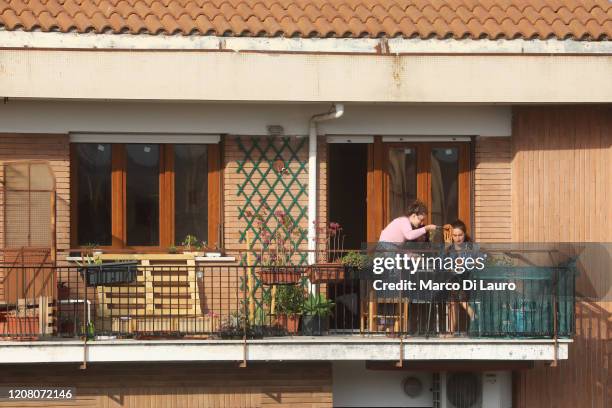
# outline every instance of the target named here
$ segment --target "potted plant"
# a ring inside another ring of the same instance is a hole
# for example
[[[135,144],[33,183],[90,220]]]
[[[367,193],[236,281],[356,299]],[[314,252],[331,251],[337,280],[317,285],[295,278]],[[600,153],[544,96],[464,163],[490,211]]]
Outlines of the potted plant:
[[[185,237],[182,243],[184,249],[183,253],[188,254],[193,254],[196,256],[204,256],[202,250],[207,244],[198,240],[197,236],[188,233]]]
[[[344,251],[344,244],[345,236],[342,232],[343,228],[338,222],[331,222],[323,227],[317,228],[317,233],[319,237],[318,241],[325,241],[325,250],[320,255],[317,263],[309,267],[308,274],[310,280],[314,283],[327,283],[341,281],[345,279],[345,269],[341,261],[341,257]]]
[[[347,275],[354,275],[355,272],[364,270],[370,265],[371,259],[370,257],[357,251],[350,251],[341,258],[340,262],[344,265]]]
[[[334,306],[334,303],[326,298],[324,294],[320,293],[316,295],[311,293],[302,306],[302,334],[310,336],[319,336],[325,334],[329,328],[329,316]]]
[[[57,288],[57,292],[58,300],[65,300],[70,298],[70,287],[68,287],[66,283],[61,281],[58,281]]]
[[[277,288],[275,295],[275,308],[274,312],[276,316],[276,324],[285,331],[290,334],[297,334],[304,295],[304,288],[300,285],[284,285]]]
[[[257,273],[261,282],[266,285],[281,284],[293,284],[299,282],[303,275],[304,269],[296,265],[301,260],[296,256],[300,243],[305,239],[307,232],[291,215],[281,210],[274,211],[262,199],[261,207],[257,212],[247,211],[241,216],[249,221],[256,235],[255,239],[259,245],[251,244],[249,249],[256,253],[256,260],[253,266],[257,266]]]
[[[71,337],[76,335],[75,329],[76,327],[75,322],[73,316],[67,315],[62,315],[59,320],[58,329],[60,335],[62,336]]]

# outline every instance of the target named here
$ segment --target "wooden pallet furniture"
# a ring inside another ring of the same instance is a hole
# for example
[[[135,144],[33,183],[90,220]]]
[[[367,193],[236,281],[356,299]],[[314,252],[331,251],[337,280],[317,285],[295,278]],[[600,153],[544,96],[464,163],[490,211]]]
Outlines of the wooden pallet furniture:
[[[189,318],[202,317],[198,284],[197,268],[194,256],[185,254],[170,255],[166,254],[152,254],[148,255],[130,255],[122,256],[120,260],[138,260],[136,281],[128,284],[101,286],[96,287],[97,305],[97,317],[106,320],[111,318],[113,330],[122,327],[130,331],[173,331],[184,325],[178,317]],[[101,259],[109,257],[113,255],[102,255]],[[118,260],[116,256],[112,256],[112,260]]]

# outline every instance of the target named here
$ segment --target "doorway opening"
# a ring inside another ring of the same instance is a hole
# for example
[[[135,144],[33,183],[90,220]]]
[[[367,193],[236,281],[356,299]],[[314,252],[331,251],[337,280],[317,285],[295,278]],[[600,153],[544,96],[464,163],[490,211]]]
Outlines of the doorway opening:
[[[328,187],[329,221],[338,223],[342,226],[345,237],[344,248],[351,249],[359,249],[366,240],[367,211],[366,206],[368,159],[367,144],[333,143],[328,145]]]
[[[333,143],[328,145],[328,189],[329,221],[338,223],[343,227],[344,243],[344,249],[361,249],[362,244],[366,242],[367,212],[366,197],[367,193],[368,145],[361,143]],[[327,287],[328,297],[336,304],[335,311],[331,318],[331,328],[338,331],[359,329],[360,309],[360,284],[359,279],[345,280],[340,283],[329,283]]]

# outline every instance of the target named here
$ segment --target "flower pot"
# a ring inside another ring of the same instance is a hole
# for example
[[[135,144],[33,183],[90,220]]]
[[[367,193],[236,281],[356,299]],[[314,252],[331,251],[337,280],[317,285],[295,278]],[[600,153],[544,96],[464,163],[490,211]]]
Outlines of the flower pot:
[[[57,295],[59,300],[66,300],[70,298],[70,288],[66,286],[58,286],[57,291]]]
[[[327,333],[329,329],[329,321],[328,316],[308,315],[304,315],[302,318],[302,334],[306,336],[319,336],[323,335]]]
[[[39,317],[21,316],[22,317],[14,316],[6,316],[5,318],[4,333],[1,333],[5,336],[7,335],[14,340],[35,340],[39,334]]]
[[[59,332],[61,335],[65,335],[74,336],[75,334],[75,325],[74,321],[68,320],[64,321],[61,321],[59,325]]]
[[[340,264],[315,264],[309,268],[308,274],[309,280],[313,283],[327,283],[343,281],[345,278],[346,273],[346,269],[344,265]]]
[[[288,315],[282,314],[277,316],[277,325],[288,333],[292,335],[297,334],[300,319],[300,315]]]
[[[270,266],[272,267],[262,267],[258,273],[262,284],[270,285],[275,284],[294,284],[299,282],[302,275],[302,271],[297,268],[287,267]]]

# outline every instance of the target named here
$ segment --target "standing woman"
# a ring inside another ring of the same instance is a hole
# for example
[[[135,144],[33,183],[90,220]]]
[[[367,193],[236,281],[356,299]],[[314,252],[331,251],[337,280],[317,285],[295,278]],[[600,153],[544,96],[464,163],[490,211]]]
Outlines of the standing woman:
[[[437,229],[435,225],[423,225],[427,212],[427,207],[420,200],[415,200],[408,208],[406,214],[393,220],[385,227],[380,236],[377,246],[377,256],[390,257],[394,257],[406,242],[411,242],[427,240],[427,232]],[[377,296],[384,299],[396,299],[390,302],[391,305],[397,301],[404,312],[399,311],[399,320],[394,317],[394,321],[395,330],[402,330],[398,324],[400,320],[407,318],[407,305],[404,300],[411,300],[405,296],[404,290],[399,292],[386,290],[377,292]],[[399,283],[402,279],[403,271],[399,269],[393,269],[387,271],[386,281],[390,283]],[[403,330],[408,330],[410,325],[408,321],[404,321]],[[375,313],[372,308],[369,313]],[[396,317],[398,311],[394,311]]]
[[[417,241],[428,232],[436,229],[436,225],[431,224],[427,225],[423,225],[427,212],[427,206],[419,200],[415,200],[408,208],[406,214],[393,220],[385,227],[380,236],[379,241],[379,247],[387,247],[383,249],[390,249],[409,241]]]

